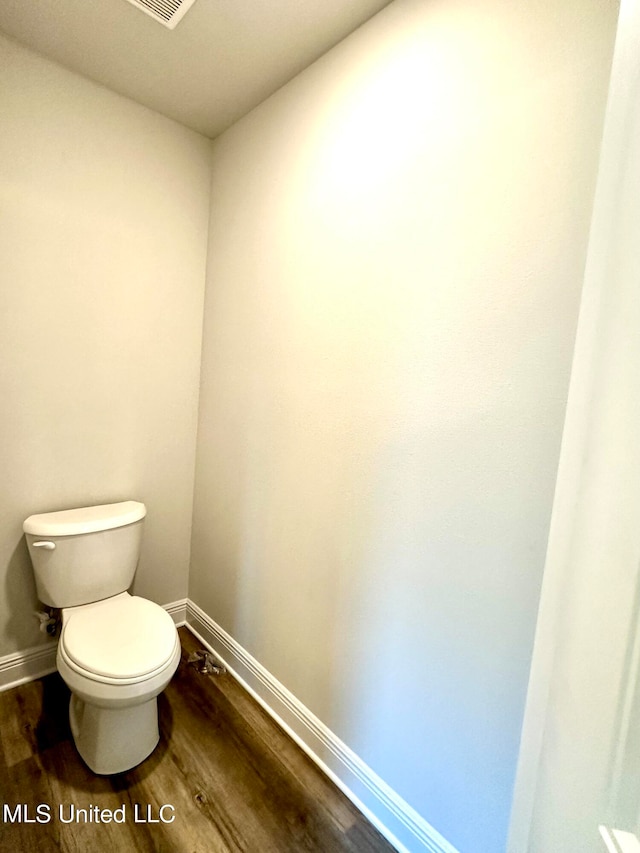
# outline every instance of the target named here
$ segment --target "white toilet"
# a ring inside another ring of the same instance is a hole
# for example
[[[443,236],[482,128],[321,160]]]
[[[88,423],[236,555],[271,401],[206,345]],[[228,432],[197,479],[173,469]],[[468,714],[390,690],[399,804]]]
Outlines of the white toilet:
[[[34,570],[38,595],[43,603],[62,610],[62,626],[57,653],[57,668],[72,693],[69,713],[71,729],[78,752],[92,771],[104,775],[126,771],[143,761],[158,744],[157,697],[173,676],[180,659],[180,640],[172,618],[160,605],[128,593],[137,566],[146,507],[141,502],[125,502],[33,515],[23,525]]]

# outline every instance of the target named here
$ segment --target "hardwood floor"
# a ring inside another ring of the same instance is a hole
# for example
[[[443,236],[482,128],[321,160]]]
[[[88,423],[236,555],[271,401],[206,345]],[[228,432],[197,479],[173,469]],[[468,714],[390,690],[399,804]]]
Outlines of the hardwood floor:
[[[150,758],[129,772],[100,778],[89,771],[76,753],[67,724],[68,690],[57,673],[0,694],[0,811],[0,851],[23,852],[147,851],[161,853],[303,853],[392,853],[393,849],[230,675],[201,675],[186,661],[189,654],[200,646],[188,630],[182,628],[180,632],[183,649],[181,664],[170,685],[159,698],[160,744]]]

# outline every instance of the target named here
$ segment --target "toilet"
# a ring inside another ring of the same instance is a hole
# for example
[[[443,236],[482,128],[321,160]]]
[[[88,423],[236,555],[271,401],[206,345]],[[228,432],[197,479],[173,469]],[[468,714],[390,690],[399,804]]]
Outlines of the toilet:
[[[173,676],[180,659],[180,641],[172,618],[161,606],[128,592],[138,563],[146,507],[136,500],[32,515],[22,524],[34,570],[38,596],[44,604],[61,609],[61,629],[57,652],[57,669],[71,691],[69,718],[75,746],[84,761],[95,774],[106,775],[123,772],[137,765],[151,754],[159,741],[157,698]]]

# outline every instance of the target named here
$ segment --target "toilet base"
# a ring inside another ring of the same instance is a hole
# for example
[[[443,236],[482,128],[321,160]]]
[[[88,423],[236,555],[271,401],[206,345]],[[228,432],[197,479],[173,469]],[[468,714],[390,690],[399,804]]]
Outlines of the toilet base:
[[[109,775],[124,772],[138,765],[152,753],[159,740],[157,709],[157,697],[132,707],[116,708],[106,708],[87,703],[72,693],[69,709],[70,726],[76,747],[82,759],[93,772],[99,775]]]

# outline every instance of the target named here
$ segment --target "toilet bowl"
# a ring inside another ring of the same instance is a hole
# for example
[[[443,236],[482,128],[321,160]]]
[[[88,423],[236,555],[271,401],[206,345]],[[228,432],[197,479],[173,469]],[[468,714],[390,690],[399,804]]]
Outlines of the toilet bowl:
[[[159,740],[156,697],[164,690],[177,668],[181,655],[179,639],[172,619],[165,610],[152,602],[125,592],[104,601],[62,609],[62,628],[57,653],[57,669],[72,693],[69,712],[70,725],[77,750],[89,768],[99,776],[123,772],[140,763],[151,754]]]
[[[77,751],[91,770],[104,776],[129,770],[146,759],[158,744],[157,698],[173,676],[180,659],[180,642],[173,620],[161,606],[128,592],[136,570],[140,550],[142,522],[147,512],[143,503],[128,501],[118,503],[31,515],[23,525],[34,570],[38,595],[43,603],[61,609],[62,625],[56,657],[59,673],[72,692],[68,717]]]

